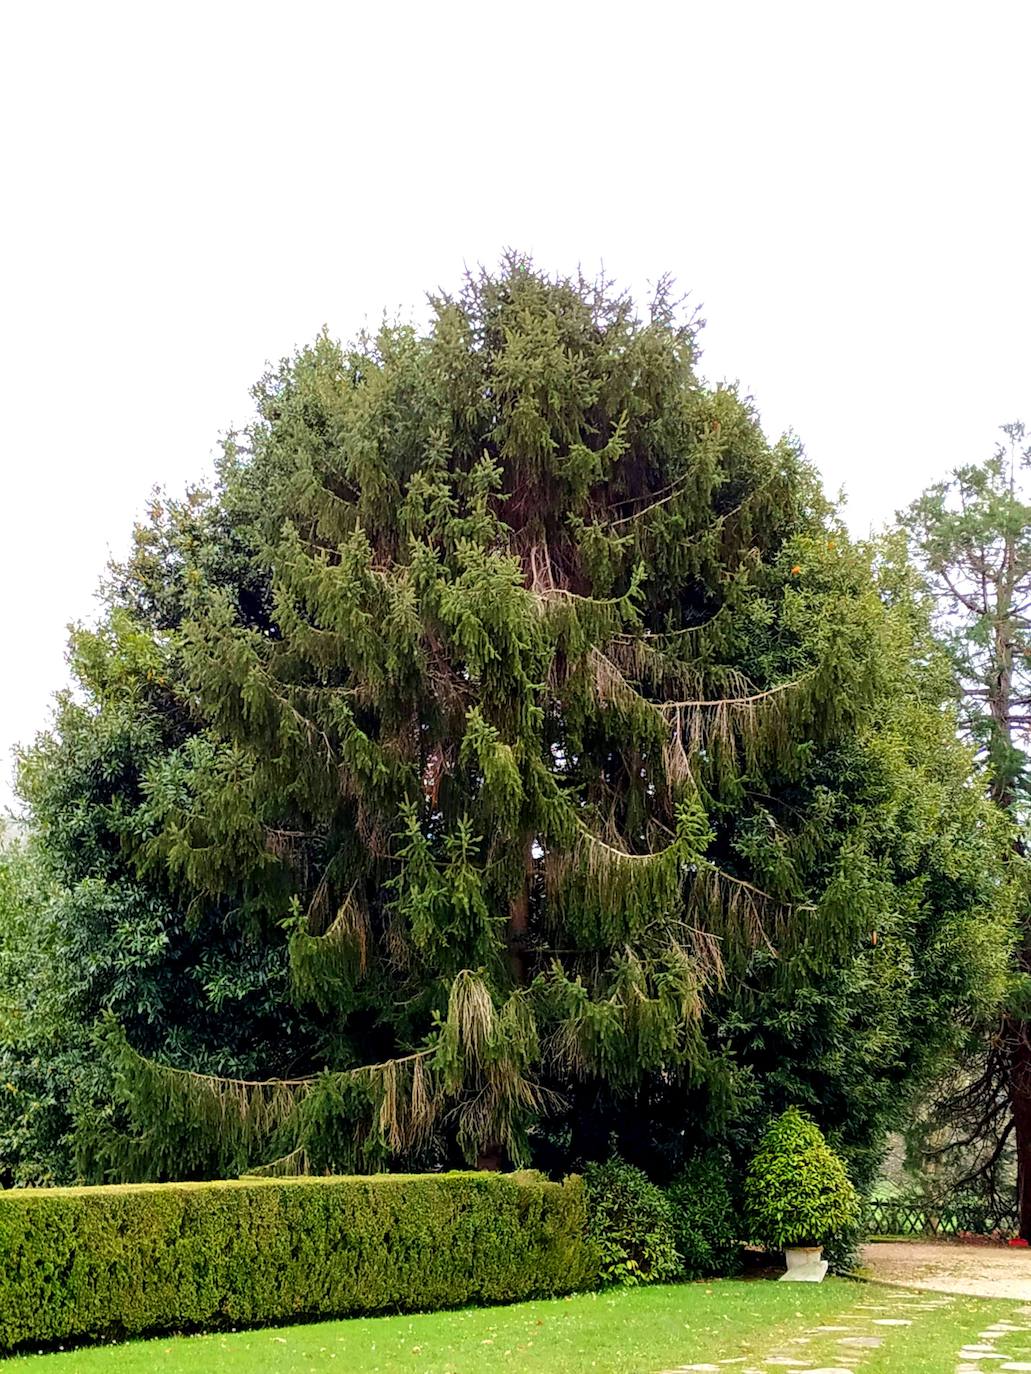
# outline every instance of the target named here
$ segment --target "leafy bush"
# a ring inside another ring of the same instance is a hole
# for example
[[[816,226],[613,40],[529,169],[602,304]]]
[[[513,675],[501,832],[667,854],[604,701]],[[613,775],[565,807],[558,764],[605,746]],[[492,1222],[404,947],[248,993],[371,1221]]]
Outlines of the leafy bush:
[[[676,1276],[680,1268],[680,1259],[675,1243],[673,1209],[667,1197],[642,1171],[617,1157],[605,1163],[589,1166],[583,1175],[587,1193],[589,1234],[597,1246],[602,1282],[627,1285],[667,1281]]]
[[[796,1108],[789,1108],[768,1128],[748,1169],[745,1187],[746,1214],[751,1237],[774,1250],[794,1246],[819,1246],[859,1226],[860,1202],[842,1161],[827,1143],[815,1122]]]
[[[733,1175],[729,1159],[721,1152],[711,1151],[690,1162],[667,1189],[666,1196],[672,1208],[675,1244],[681,1259],[681,1273],[688,1278],[723,1276],[737,1272],[740,1267],[740,1229],[738,1212],[729,1181]]]
[[[347,1178],[291,1178],[0,1192],[0,1348],[194,1328],[213,1328],[401,1309],[428,1310],[475,1302],[500,1302],[563,1293],[598,1283],[597,1253],[587,1236],[584,1188],[577,1178],[560,1185],[535,1177],[480,1174],[387,1175]]]
[[[827,1239],[823,1247],[823,1258],[827,1261],[830,1273],[845,1276],[854,1274],[861,1264],[860,1245],[864,1237],[863,1227],[858,1223],[844,1227],[836,1232]]]

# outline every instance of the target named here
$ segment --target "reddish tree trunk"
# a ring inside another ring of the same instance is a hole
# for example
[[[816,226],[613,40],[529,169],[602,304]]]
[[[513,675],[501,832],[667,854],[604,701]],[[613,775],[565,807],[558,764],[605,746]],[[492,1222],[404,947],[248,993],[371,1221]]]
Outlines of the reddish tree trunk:
[[[1006,1015],[1004,1025],[1008,1042],[1011,1046],[1009,1091],[1017,1169],[1018,1236],[1031,1242],[1031,1022]],[[1017,954],[1017,966],[1024,974],[1031,973],[1031,929],[1025,921],[1021,946]],[[1027,851],[1024,840],[1017,838],[1014,848],[1022,859]]]
[[[1017,1188],[1018,1230],[1021,1237],[1031,1242],[1031,1041],[1026,1023],[1008,1019],[1008,1027],[1013,1043],[1010,1077],[1010,1092],[1017,1166]]]
[[[529,872],[520,888],[511,900],[509,908],[507,941],[509,962],[513,980],[518,986],[527,982],[528,966],[526,946],[529,930]]]

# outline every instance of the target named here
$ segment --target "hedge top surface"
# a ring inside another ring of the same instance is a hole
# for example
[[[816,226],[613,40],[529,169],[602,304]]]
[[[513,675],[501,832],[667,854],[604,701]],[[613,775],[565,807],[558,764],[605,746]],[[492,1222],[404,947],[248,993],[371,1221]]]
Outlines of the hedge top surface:
[[[437,1180],[447,1180],[476,1183],[488,1187],[495,1187],[501,1182],[519,1186],[562,1187],[543,1176],[527,1170],[510,1173],[492,1173],[480,1170],[456,1170],[432,1174],[411,1174],[387,1173],[348,1175],[289,1175],[266,1177],[245,1175],[236,1179],[145,1183],[131,1183],[34,1188],[0,1189],[0,1199],[4,1202],[20,1199],[67,1197],[116,1196],[177,1191],[198,1192],[208,1190],[325,1185],[347,1183],[386,1187]]]

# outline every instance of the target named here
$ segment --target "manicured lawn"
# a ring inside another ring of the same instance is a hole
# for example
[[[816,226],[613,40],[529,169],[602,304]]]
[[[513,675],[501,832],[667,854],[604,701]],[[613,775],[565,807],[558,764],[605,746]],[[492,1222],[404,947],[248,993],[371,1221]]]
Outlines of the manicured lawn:
[[[360,1319],[255,1331],[157,1340],[44,1355],[23,1355],[7,1362],[11,1370],[30,1366],[44,1374],[246,1374],[309,1374],[336,1369],[353,1374],[496,1374],[500,1370],[534,1374],[654,1374],[686,1365],[746,1357],[737,1367],[783,1374],[788,1365],[764,1362],[789,1357],[831,1370],[862,1368],[863,1374],[936,1374],[956,1368],[964,1345],[989,1343],[1010,1361],[1031,1360],[1031,1332],[1025,1329],[978,1337],[996,1322],[1024,1328],[1028,1322],[1019,1303],[910,1293],[904,1290],[830,1280],[820,1286],[728,1281],[604,1293],[490,1309]]]
[[[1031,1318],[1019,1315],[1024,1305],[1015,1301],[975,1299],[957,1297],[945,1308],[931,1314],[929,1321],[915,1320],[912,1326],[893,1333],[879,1349],[872,1351],[862,1359],[862,1374],[929,1374],[948,1374],[965,1364],[977,1364],[976,1354],[963,1359],[958,1355],[968,1341],[981,1346],[988,1343],[979,1339],[980,1333],[997,1321],[1025,1325]],[[992,1359],[981,1366],[982,1371],[1004,1368],[1006,1363],[1031,1361],[1031,1332],[1025,1330],[991,1338],[996,1351],[1008,1357],[1003,1361]]]

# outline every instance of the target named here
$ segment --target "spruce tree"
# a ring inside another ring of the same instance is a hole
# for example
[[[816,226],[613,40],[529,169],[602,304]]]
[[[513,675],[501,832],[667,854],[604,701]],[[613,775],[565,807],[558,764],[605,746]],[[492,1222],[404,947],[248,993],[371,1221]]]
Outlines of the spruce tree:
[[[696,332],[661,286],[645,319],[607,285],[546,277],[515,256],[496,274],[471,275],[459,296],[434,296],[429,330],[391,325],[345,349],[323,336],[256,387],[257,423],[225,446],[216,505],[226,528],[247,531],[247,552],[233,576],[193,551],[189,534],[152,563],[142,543],[125,584],[193,723],[145,773],[124,842],[140,881],[159,880],[194,924],[211,914],[288,951],[292,1001],[307,1018],[259,1078],[225,1078],[142,1053],[114,1020],[105,1033],[119,1075],[121,1127],[95,1131],[91,1145],[112,1175],[377,1167],[463,1158],[485,1167],[545,1159],[547,1130],[565,1130],[564,1158],[582,1157],[588,1122],[683,1116],[691,1096],[705,1113],[749,1096],[747,1059],[807,1028],[823,1045],[808,1090],[847,1078],[842,1043],[858,1002],[905,1005],[928,1043],[944,1039],[914,962],[955,983],[944,995],[946,1023],[992,984],[1007,935],[993,833],[979,812],[915,647],[907,600],[877,586],[869,551],[851,546],[794,441],[768,442],[748,400],[698,381]],[[957,805],[966,823],[949,832],[922,802],[935,789]],[[774,1095],[800,1083],[780,1063],[769,1069]]]

